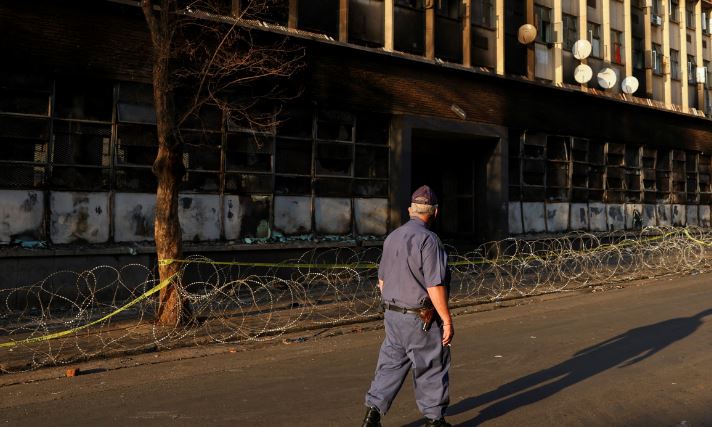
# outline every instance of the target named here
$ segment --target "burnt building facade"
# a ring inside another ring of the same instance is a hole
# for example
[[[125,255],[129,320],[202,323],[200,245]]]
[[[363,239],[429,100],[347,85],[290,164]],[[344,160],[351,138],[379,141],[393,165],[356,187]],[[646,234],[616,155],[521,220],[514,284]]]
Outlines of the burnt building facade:
[[[304,70],[297,76],[303,95],[284,106],[282,125],[260,134],[227,124],[221,115],[206,115],[193,138],[188,125],[180,206],[181,224],[189,251],[374,244],[404,221],[411,189],[427,182],[440,194],[442,215],[436,226],[445,239],[475,243],[515,235],[632,229],[647,225],[710,225],[712,140],[706,65],[712,56],[708,1],[528,0],[288,0],[268,14],[239,22],[305,46]],[[151,87],[150,39],[138,4],[132,1],[12,2],[0,6],[2,50],[6,59],[0,77],[0,245],[46,240],[54,249],[46,254],[78,254],[73,247],[89,247],[106,256],[124,253],[126,244],[150,252],[156,184],[150,168],[157,149]],[[574,80],[574,67],[583,61],[595,72],[610,67],[619,83],[605,90],[594,79],[583,85]],[[518,29],[527,22],[538,28],[536,41],[525,46],[517,40]],[[581,62],[572,56],[574,41],[589,40],[593,54]],[[225,1],[223,19],[240,16],[244,1]],[[632,95],[621,92],[620,79],[634,75],[640,85]],[[20,249],[4,248],[6,259],[25,256]]]

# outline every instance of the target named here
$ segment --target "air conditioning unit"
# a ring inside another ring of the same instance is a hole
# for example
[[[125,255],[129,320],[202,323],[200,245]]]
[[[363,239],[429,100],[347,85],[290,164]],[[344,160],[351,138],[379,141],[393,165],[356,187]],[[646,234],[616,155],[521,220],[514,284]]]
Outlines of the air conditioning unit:
[[[658,15],[651,15],[651,23],[654,25],[659,26],[662,24],[662,20],[660,16]]]
[[[706,83],[707,71],[707,67],[696,67],[696,81],[699,83]]]

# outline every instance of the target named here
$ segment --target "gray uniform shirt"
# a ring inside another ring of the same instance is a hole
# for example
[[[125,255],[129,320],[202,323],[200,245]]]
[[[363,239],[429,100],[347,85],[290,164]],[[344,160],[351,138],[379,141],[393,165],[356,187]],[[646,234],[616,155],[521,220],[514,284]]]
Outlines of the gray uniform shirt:
[[[423,221],[418,218],[414,218],[389,234],[384,243],[382,258],[379,267],[378,276],[384,283],[382,296],[384,302],[407,308],[419,308],[427,295],[427,288],[440,285],[447,285],[448,278],[447,255],[440,240],[435,233],[429,230]]]

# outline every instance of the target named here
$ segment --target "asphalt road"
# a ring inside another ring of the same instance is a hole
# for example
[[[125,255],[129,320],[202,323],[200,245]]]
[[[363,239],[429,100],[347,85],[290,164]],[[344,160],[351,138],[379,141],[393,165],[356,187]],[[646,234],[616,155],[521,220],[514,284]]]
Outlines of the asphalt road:
[[[712,426],[712,274],[664,279],[619,289],[564,297],[522,306],[458,316],[452,354],[450,422],[455,425],[528,426]],[[281,344],[244,352],[218,354],[91,373],[73,378],[62,378],[0,387],[0,425],[169,425],[300,426],[359,426],[364,413],[363,396],[370,382],[383,332],[377,330],[286,345]],[[421,420],[413,399],[412,386],[408,380],[382,425],[387,426],[420,425]]]

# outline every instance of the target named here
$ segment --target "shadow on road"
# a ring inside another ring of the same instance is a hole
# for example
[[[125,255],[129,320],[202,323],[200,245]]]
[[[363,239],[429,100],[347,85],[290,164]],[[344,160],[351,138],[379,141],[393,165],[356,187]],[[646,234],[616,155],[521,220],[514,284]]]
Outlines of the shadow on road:
[[[651,356],[675,342],[685,338],[695,332],[703,322],[704,317],[712,314],[712,309],[707,309],[693,316],[676,318],[645,326],[632,329],[622,334],[577,352],[573,357],[559,364],[535,373],[520,378],[481,395],[465,399],[450,407],[447,414],[453,415],[463,413],[488,404],[476,417],[459,425],[470,426],[499,417],[509,412],[544,399],[561,391],[568,387],[616,366],[623,368],[637,363]]]

